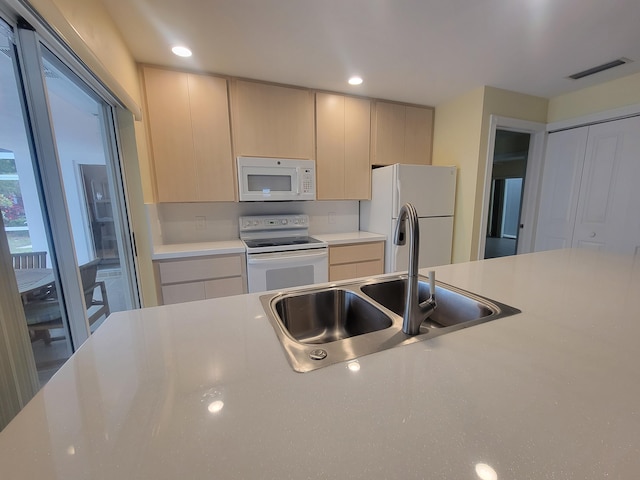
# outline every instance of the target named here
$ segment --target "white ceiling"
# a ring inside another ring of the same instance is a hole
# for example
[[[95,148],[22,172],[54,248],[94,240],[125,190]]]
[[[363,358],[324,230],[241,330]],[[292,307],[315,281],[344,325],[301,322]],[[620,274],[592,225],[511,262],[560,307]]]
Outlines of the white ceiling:
[[[640,71],[640,0],[174,0],[102,0],[118,26],[137,61],[204,71],[429,105],[435,105],[483,85],[487,85],[543,97],[553,96]],[[565,78],[571,74],[619,58],[626,57],[635,62],[577,81]],[[170,46],[184,43],[195,52],[191,59],[181,59],[170,53]],[[359,87],[348,86],[346,79],[353,74],[361,75],[365,82]]]

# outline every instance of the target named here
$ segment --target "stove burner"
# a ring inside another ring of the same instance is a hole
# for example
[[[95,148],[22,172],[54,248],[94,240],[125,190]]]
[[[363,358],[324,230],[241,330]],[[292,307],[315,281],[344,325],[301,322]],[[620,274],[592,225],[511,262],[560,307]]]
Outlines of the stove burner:
[[[312,245],[321,242],[311,237],[284,237],[280,238],[248,239],[244,240],[248,248],[253,249],[253,248],[270,247],[283,247],[295,245]]]

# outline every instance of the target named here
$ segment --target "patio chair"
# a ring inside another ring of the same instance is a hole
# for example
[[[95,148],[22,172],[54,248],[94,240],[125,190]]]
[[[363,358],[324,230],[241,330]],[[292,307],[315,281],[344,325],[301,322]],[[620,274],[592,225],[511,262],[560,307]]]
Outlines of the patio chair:
[[[43,268],[42,269],[46,268],[47,264],[46,255],[47,257],[47,251],[41,251],[39,252],[32,252],[16,253],[12,254],[13,266],[14,269]]]
[[[42,338],[47,346],[52,340],[49,330],[63,328],[59,302],[57,298],[48,298],[43,300],[30,302],[24,305],[25,316],[32,341]],[[105,283],[96,280],[98,265],[101,259],[98,258],[79,267],[85,298],[89,322],[90,326],[103,316],[107,317],[110,313]],[[95,297],[96,288],[100,290],[100,298]]]

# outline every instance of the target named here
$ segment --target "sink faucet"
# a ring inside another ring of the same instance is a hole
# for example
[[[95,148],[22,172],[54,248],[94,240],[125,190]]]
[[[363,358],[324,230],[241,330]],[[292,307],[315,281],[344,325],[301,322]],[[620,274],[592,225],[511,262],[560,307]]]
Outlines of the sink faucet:
[[[405,245],[407,236],[407,222],[409,229],[409,261],[405,305],[403,317],[403,333],[414,336],[420,332],[420,324],[436,309],[435,290],[435,271],[429,271],[430,291],[430,298],[419,304],[418,287],[418,266],[419,244],[419,228],[417,211],[411,203],[405,203],[400,210],[393,240],[395,245]]]

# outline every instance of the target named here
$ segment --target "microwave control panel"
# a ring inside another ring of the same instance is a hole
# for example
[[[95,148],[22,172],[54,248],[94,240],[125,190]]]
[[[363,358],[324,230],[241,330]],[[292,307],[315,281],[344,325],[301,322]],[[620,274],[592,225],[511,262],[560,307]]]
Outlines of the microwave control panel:
[[[314,193],[315,190],[314,186],[313,177],[314,177],[312,169],[303,169],[302,174],[302,179],[301,185],[302,193]]]

